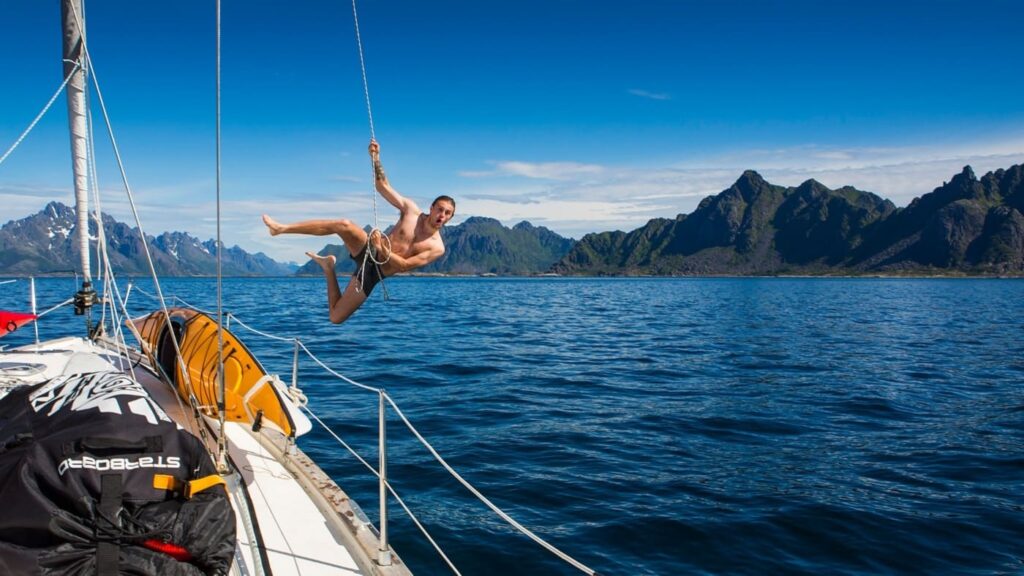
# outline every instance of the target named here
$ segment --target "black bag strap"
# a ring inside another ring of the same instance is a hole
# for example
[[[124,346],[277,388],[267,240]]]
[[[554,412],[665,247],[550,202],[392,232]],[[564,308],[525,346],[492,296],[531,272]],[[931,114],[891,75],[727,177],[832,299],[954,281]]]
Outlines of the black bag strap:
[[[99,534],[103,534],[107,530],[100,530],[98,525],[103,524],[105,529],[109,524],[113,537],[106,535],[101,536],[97,544],[96,562],[97,568],[97,576],[118,576],[119,572],[120,534],[120,513],[122,506],[123,491],[121,474],[107,474],[101,476],[101,497],[99,505],[99,516],[97,520]]]
[[[69,456],[86,452],[95,455],[105,455],[109,456],[125,454],[144,453],[156,453],[163,452],[163,438],[159,436],[150,436],[135,440],[131,440],[119,438],[99,437],[87,437],[62,445],[64,456]]]

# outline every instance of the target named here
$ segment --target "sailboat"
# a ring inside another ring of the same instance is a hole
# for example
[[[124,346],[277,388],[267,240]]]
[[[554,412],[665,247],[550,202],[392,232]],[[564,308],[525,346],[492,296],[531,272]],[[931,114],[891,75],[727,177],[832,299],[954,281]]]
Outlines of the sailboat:
[[[161,307],[146,316],[130,318],[104,250],[102,226],[96,226],[101,281],[94,283],[89,255],[90,124],[87,112],[89,60],[81,0],[62,0],[64,80],[67,94],[77,215],[81,287],[67,302],[84,322],[67,328],[67,336],[0,351],[0,527],[0,574],[144,574],[321,575],[354,574],[398,576],[412,573],[388,541],[388,499],[400,500],[387,481],[385,409],[394,402],[384,391],[363,386],[379,395],[379,525],[374,526],[356,503],[295,442],[312,427],[294,369],[291,384],[267,372],[243,341],[225,327],[220,315],[183,307],[167,308],[150,258],[150,267]],[[514,527],[586,574],[596,573],[536,536],[487,500],[451,469],[410,424],[410,428],[454,477]],[[435,544],[440,555],[457,575],[458,571]],[[92,322],[97,308],[104,312],[98,322]],[[295,340],[296,365],[301,344]],[[36,322],[48,320],[33,311]]]

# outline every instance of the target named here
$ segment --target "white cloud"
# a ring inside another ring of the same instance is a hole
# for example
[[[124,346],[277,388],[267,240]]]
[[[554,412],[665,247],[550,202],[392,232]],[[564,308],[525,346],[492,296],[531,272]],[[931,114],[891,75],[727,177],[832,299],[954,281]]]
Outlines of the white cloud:
[[[519,161],[500,161],[492,163],[496,169],[488,171],[460,171],[458,175],[468,178],[481,178],[497,176],[505,176],[522,177],[534,179],[559,180],[570,180],[581,176],[602,174],[606,169],[601,165],[572,162],[558,162],[534,163]]]
[[[966,143],[955,146],[828,147],[809,145],[783,148],[736,150],[727,154],[688,158],[675,162],[661,157],[654,168],[648,165],[603,165],[578,159],[539,163],[509,160],[491,163],[488,170],[465,170],[457,182],[408,183],[408,191],[431,189],[455,197],[459,206],[453,225],[473,215],[496,218],[508,226],[524,220],[576,239],[590,232],[636,229],[652,218],[670,218],[693,211],[701,199],[730,187],[745,169],[755,169],[772,184],[795,186],[811,177],[832,188],[851,185],[889,199],[901,206],[943,184],[969,163],[980,177],[984,172],[1024,162],[1024,137],[1000,142]],[[328,243],[340,243],[339,237],[269,236],[259,217],[266,212],[282,222],[319,218],[349,218],[360,224],[374,223],[371,190],[354,190],[334,193],[311,192],[298,199],[283,194],[266,198],[228,199],[222,202],[222,236],[228,247],[237,244],[250,252],[264,252],[277,260],[305,262],[304,251],[317,251]],[[211,185],[207,182],[193,182],[174,187],[136,189],[136,197],[144,228],[149,235],[179,229],[205,240],[216,236]],[[0,199],[6,218],[20,218],[38,211],[52,198],[72,202],[68,189],[35,188],[0,186]],[[120,191],[104,193],[103,206],[106,212],[134,227],[134,220]],[[381,229],[393,223],[395,211],[378,197],[378,222]]]
[[[651,169],[639,166],[601,166],[571,161],[536,164],[509,161],[498,164],[499,170],[474,174],[473,186],[449,192],[459,199],[460,216],[477,215],[496,218],[508,226],[524,220],[579,239],[585,233],[617,229],[627,231],[639,227],[651,218],[672,218],[678,214],[692,212],[703,197],[716,194],[732,185],[745,169],[754,169],[772,184],[794,186],[813,178],[834,189],[848,185],[883,196],[901,206],[941,185],[970,164],[978,175],[1024,162],[1024,139],[1002,142],[944,147],[910,146],[848,148],[804,146],[766,150],[739,150],[719,156],[689,159],[666,168]],[[537,182],[544,174],[550,182]],[[588,167],[576,171],[565,167]],[[487,181],[486,177],[503,177]]]
[[[640,89],[631,89],[627,91],[633,95],[649,99],[658,100],[670,100],[671,96],[665,93],[655,93]]]

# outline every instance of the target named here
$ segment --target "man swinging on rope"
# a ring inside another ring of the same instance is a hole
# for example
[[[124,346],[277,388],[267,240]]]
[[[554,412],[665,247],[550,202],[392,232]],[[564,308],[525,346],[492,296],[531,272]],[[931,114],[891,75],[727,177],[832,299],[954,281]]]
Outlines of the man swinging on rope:
[[[389,183],[380,162],[378,142],[371,140],[368,150],[373,163],[376,191],[400,212],[399,218],[386,240],[382,240],[380,231],[375,230],[369,235],[355,223],[347,219],[333,220],[311,220],[288,224],[282,224],[263,214],[263,220],[272,236],[284,233],[306,234],[320,236],[338,234],[358,267],[342,294],[335,273],[336,258],[332,255],[320,256],[310,252],[305,253],[321,266],[326,277],[330,320],[334,323],[342,323],[363,304],[375,286],[382,278],[424,266],[440,258],[445,250],[439,231],[454,216],[455,204],[454,199],[443,195],[436,198],[431,205],[429,214],[424,214],[413,201],[400,195]]]

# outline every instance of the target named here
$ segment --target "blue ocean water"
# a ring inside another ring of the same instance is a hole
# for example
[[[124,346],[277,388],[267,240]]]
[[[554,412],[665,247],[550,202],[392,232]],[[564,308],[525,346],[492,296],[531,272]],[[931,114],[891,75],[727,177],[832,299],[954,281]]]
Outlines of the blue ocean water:
[[[459,473],[523,525],[603,574],[1024,574],[1024,315],[1024,281],[985,279],[597,279],[399,278],[387,281],[391,299],[383,302],[380,288],[353,318],[339,327],[327,322],[323,279],[225,279],[225,308],[260,330],[301,339],[324,362],[355,381],[387,389],[409,419]],[[526,575],[579,573],[502,522],[441,469],[392,413],[389,422],[389,475],[395,487],[463,574]],[[298,376],[315,412],[371,462],[376,462],[376,396],[339,381],[303,356]],[[318,428],[299,442],[377,522],[377,481],[325,433]],[[417,575],[450,573],[394,502],[389,519],[393,546]],[[290,379],[293,347],[238,329],[268,369]],[[168,279],[162,289],[202,308],[215,308],[215,281],[208,279]],[[37,279],[41,309],[65,298],[76,289],[72,279]],[[0,286],[0,308],[25,308],[26,281]],[[24,343],[32,331],[25,327],[0,344]],[[130,304],[141,311],[153,302],[136,290]],[[41,337],[54,336],[43,319]]]

